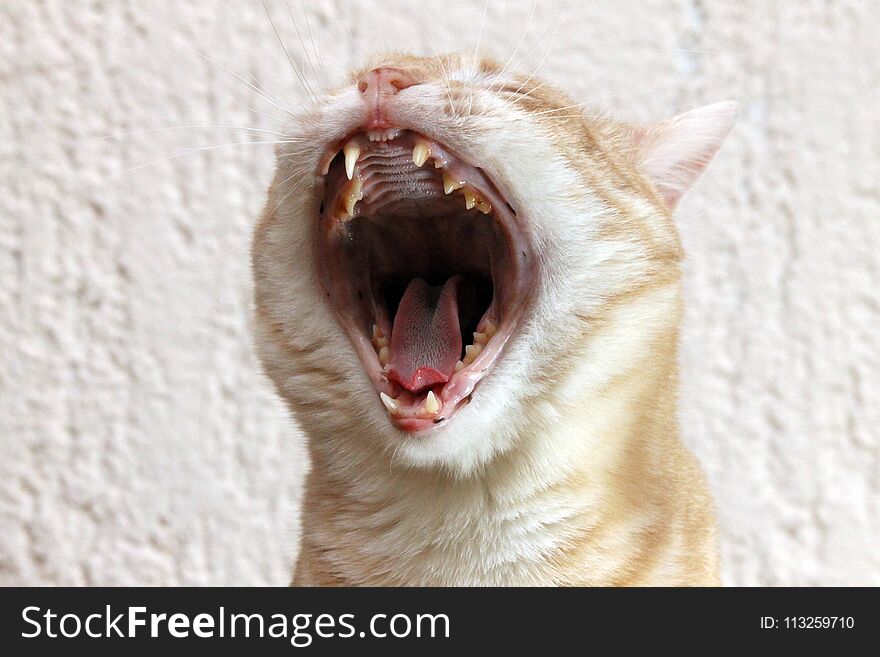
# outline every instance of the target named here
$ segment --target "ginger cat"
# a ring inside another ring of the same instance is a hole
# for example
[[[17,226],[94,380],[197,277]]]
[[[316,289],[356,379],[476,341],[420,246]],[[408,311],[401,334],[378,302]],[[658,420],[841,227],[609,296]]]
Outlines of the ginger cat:
[[[713,505],[698,463],[679,440],[676,414],[678,333],[682,314],[681,247],[670,212],[715,154],[736,118],[735,102],[716,103],[646,128],[583,113],[567,95],[533,78],[510,73],[489,59],[452,55],[429,59],[393,53],[378,58],[296,116],[277,148],[277,171],[253,239],[257,344],[265,370],[308,437],[311,465],[304,497],[302,538],[294,585],[712,585],[720,582]]]

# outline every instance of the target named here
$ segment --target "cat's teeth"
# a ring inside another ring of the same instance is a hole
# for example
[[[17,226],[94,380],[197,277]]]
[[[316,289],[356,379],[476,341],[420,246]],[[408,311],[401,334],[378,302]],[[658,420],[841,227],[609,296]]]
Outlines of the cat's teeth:
[[[379,362],[383,367],[390,362],[390,348],[386,346],[380,348],[378,355]]]
[[[487,339],[491,339],[492,336],[496,333],[497,329],[497,325],[491,320],[487,320],[483,329],[483,331],[486,335]]]
[[[441,406],[439,401],[434,394],[433,391],[429,391],[426,398],[424,405],[424,409],[428,414],[433,415],[440,411]]]
[[[394,128],[383,130],[370,130],[366,133],[368,138],[372,142],[380,141],[382,142],[395,139],[400,133],[400,129]]]
[[[476,192],[469,188],[465,188],[463,192],[465,200],[466,209],[471,209],[475,208],[484,214],[490,213],[492,208],[491,205]],[[444,179],[444,185],[445,183],[445,177]]]
[[[362,187],[364,182],[359,178],[350,181],[344,193],[344,199],[345,210],[348,216],[349,217],[353,216],[356,203],[363,198]]]
[[[397,401],[393,398],[383,392],[380,392],[380,398],[383,404],[388,411],[392,415],[396,415],[399,407]]]
[[[359,157],[361,150],[357,143],[352,140],[345,144],[343,149],[345,160],[345,168],[347,176],[350,181],[353,178],[355,166]]]
[[[474,345],[475,344],[485,345],[488,340],[487,334],[482,332],[473,332],[474,341]]]
[[[378,351],[384,347],[388,347],[389,342],[387,338],[382,331],[378,326],[374,324],[372,328],[372,336],[371,341],[374,347]]]
[[[482,350],[482,345],[478,344],[474,344],[470,345],[467,345],[465,349],[465,356],[463,360],[464,364],[467,365],[471,364],[475,360]]]
[[[453,178],[451,174],[450,174],[444,169],[443,174],[444,191],[446,195],[450,194],[453,191],[459,189],[463,187],[464,183]]]
[[[469,189],[465,189],[463,193],[465,200],[466,209],[471,209],[475,207],[476,202],[476,198],[473,192]]]
[[[454,370],[455,372],[459,372],[464,367],[464,363],[460,360],[458,360],[455,365]]]
[[[412,160],[418,167],[422,167],[430,155],[430,149],[428,145],[421,141],[418,141],[413,149]]]

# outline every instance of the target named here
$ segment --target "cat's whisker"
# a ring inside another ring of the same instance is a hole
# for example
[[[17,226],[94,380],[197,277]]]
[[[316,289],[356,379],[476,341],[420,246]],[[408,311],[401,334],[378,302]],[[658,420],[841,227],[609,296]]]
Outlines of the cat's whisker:
[[[443,75],[446,95],[453,113],[453,114],[457,115],[458,111],[452,98],[450,80],[448,73],[442,58],[435,47],[432,40],[430,38],[420,25],[416,25],[417,29],[419,30],[428,46],[433,56],[439,62]]]
[[[475,74],[478,72],[478,66],[477,64],[479,56],[479,51],[482,39],[483,31],[488,8],[489,0],[485,0],[476,46],[474,52],[472,67]],[[472,114],[474,95],[472,92],[469,99],[468,113]]]
[[[302,178],[297,182],[291,188],[278,202],[272,210],[267,216],[269,217],[273,217],[284,202],[294,193],[298,191],[309,181],[310,177],[307,172],[300,171],[296,171],[283,181],[280,186],[282,187],[298,176]]]
[[[550,34],[549,41],[550,42],[537,66],[521,85],[517,89],[514,93],[519,93],[539,72],[552,50],[555,40],[555,36],[561,26],[571,13],[571,8],[565,15],[565,19],[560,20],[564,13],[560,10],[554,18],[548,25],[542,33],[538,40],[538,44],[542,41],[550,28],[553,27],[553,32]]]
[[[111,134],[87,137],[76,140],[74,143],[86,143],[90,142],[122,139],[136,135],[157,132],[197,129],[211,130],[237,130],[255,133],[266,134],[285,138],[289,137],[283,133],[251,127],[228,125],[215,125],[193,124],[191,125],[167,126],[134,130]]]
[[[305,56],[308,67],[314,78],[317,80],[318,76],[317,66],[313,61],[301,33],[291,7],[290,0],[285,0],[289,16],[299,40],[301,49]]]
[[[534,0],[533,3],[531,12],[525,28],[513,52],[507,60],[499,72],[495,75],[495,80],[489,85],[491,90],[499,79],[500,80],[503,75],[511,64],[519,51],[531,27],[539,0]]]
[[[292,117],[296,116],[292,111],[287,108],[279,101],[267,93],[261,88],[229,68],[197,50],[185,43],[177,43],[189,50],[201,58],[231,75],[244,84],[259,97]]]
[[[546,81],[537,85],[525,93],[518,94],[510,101],[515,104],[519,102],[519,101],[528,97],[534,92],[540,89],[548,83]]]
[[[261,0],[262,5],[273,31],[275,34],[281,48],[290,64],[292,70],[305,91],[311,96],[313,100],[317,102],[318,98],[311,86],[299,68],[293,60],[278,30],[266,4],[265,0]]]
[[[304,0],[301,0],[301,10],[306,22],[307,30],[314,54],[320,68],[325,84],[329,84],[329,78],[325,69],[323,59],[320,54],[316,45],[312,31],[307,11],[305,10]]]
[[[285,140],[268,140],[264,141],[247,141],[231,142],[217,145],[189,148],[171,155],[156,159],[121,170],[124,172],[129,172],[144,168],[158,163],[179,158],[191,153],[214,150],[227,147],[243,145],[273,145],[281,143],[296,143],[296,142]]]
[[[538,112],[531,113],[532,116],[540,116],[550,114],[555,114],[555,113],[581,107],[595,103],[603,99],[601,98],[595,98],[587,101],[566,106]]]

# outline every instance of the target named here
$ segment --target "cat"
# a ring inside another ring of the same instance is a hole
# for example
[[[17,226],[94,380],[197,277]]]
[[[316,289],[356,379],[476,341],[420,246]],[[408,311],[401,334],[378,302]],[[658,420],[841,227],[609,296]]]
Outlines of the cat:
[[[419,57],[395,52],[376,58],[294,118],[276,151],[277,169],[252,242],[256,345],[265,371],[307,436],[311,465],[304,494],[301,543],[293,585],[714,585],[720,582],[713,503],[696,459],[679,441],[676,415],[677,345],[682,314],[681,247],[670,213],[718,150],[738,114],[735,102],[714,103],[651,126],[630,125],[585,111],[561,91],[534,78],[510,73],[489,57],[454,55]]]

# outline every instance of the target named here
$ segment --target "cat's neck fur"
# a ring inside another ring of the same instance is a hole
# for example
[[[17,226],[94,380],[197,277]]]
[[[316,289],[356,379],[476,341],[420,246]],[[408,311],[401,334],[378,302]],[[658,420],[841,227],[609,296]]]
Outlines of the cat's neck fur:
[[[303,511],[304,532],[294,583],[310,585],[348,584],[407,585],[695,584],[716,582],[714,525],[698,466],[678,440],[675,403],[677,325],[681,314],[678,280],[646,290],[606,312],[573,356],[552,397],[529,404],[530,416],[517,437],[516,446],[478,471],[465,476],[409,468],[355,447],[346,455],[321,449],[322,440],[312,440],[312,464]],[[655,325],[631,331],[638,317],[661,317]],[[354,428],[351,445],[365,442]]]

